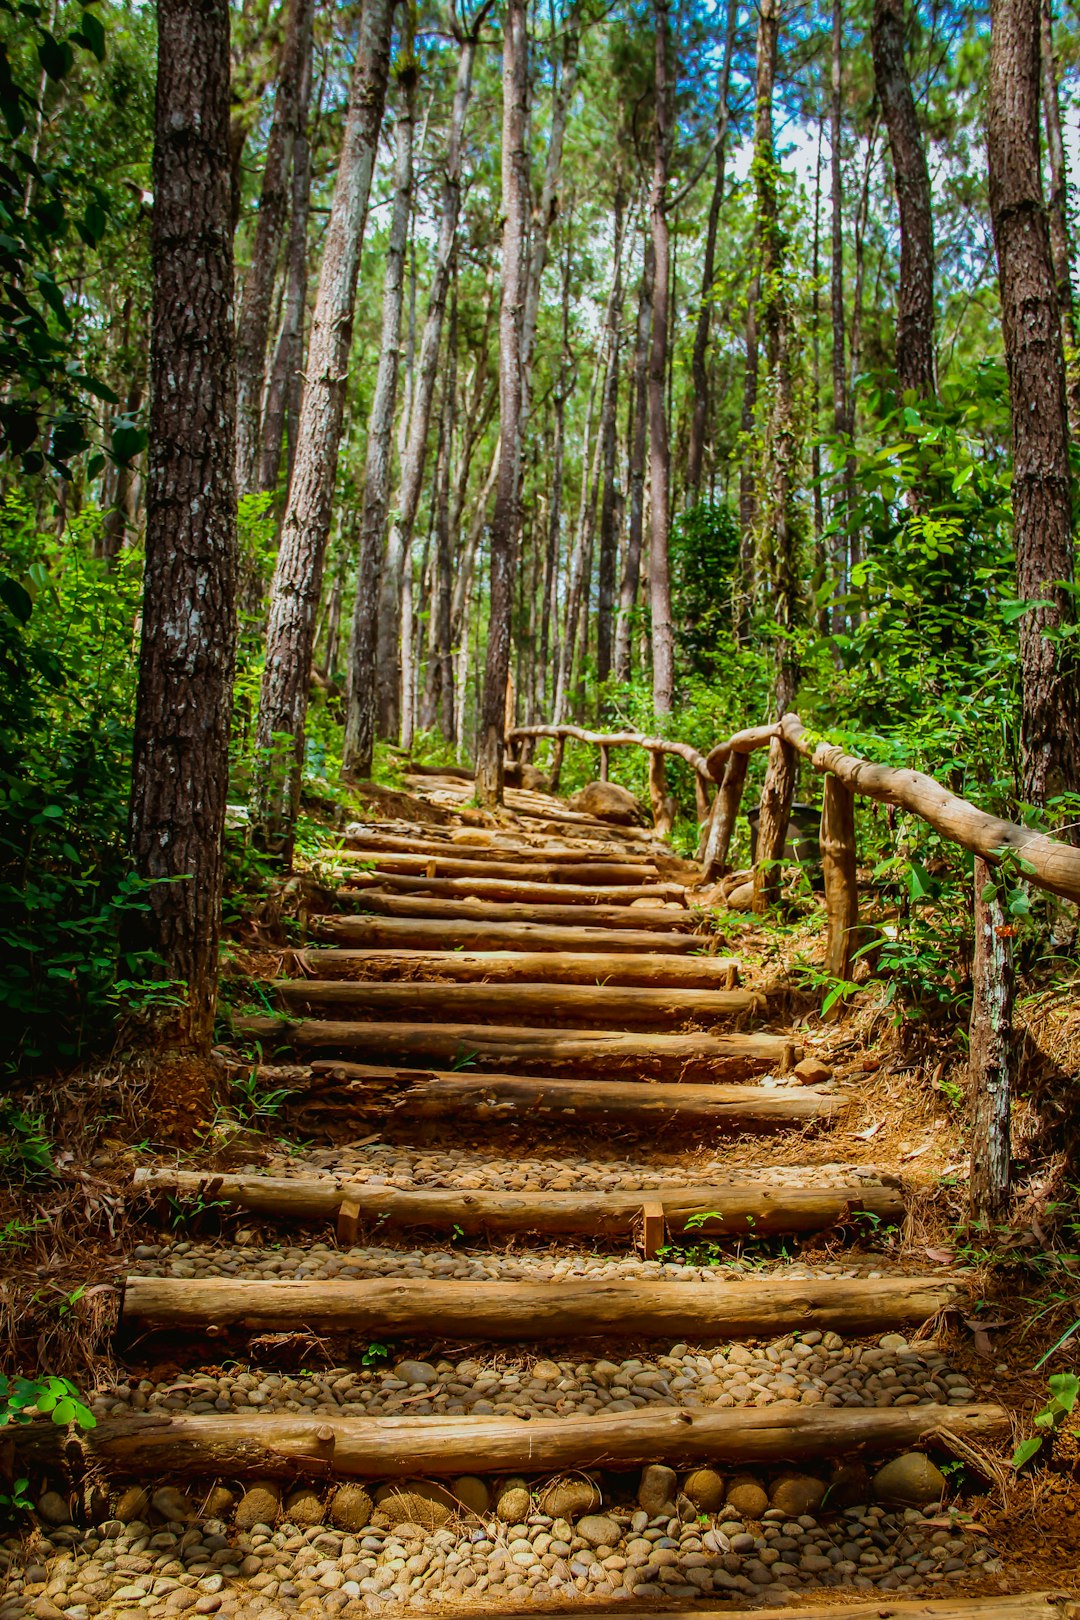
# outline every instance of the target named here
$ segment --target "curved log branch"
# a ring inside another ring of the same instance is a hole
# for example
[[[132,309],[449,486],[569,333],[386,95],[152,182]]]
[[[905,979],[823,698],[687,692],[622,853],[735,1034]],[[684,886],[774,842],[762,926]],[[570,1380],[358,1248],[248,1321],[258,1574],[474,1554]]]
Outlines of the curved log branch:
[[[681,758],[702,776],[711,781],[716,779],[710,771],[706,758],[690,744],[633,732],[611,733],[597,733],[572,724],[550,725],[537,724],[518,727],[510,734],[511,739],[545,736],[564,741],[570,738],[595,746],[605,751],[613,747],[639,746],[653,753],[670,754]]]

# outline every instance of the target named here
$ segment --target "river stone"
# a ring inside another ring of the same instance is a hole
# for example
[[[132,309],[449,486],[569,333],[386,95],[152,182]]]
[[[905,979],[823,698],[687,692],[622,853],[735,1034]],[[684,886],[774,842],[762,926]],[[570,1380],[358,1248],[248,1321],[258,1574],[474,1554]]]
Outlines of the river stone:
[[[714,1470],[706,1467],[693,1470],[684,1479],[682,1489],[685,1495],[697,1510],[710,1513],[717,1511],[724,1505],[726,1499],[724,1478]]]
[[[117,1499],[114,1509],[114,1517],[125,1525],[137,1521],[144,1521],[149,1511],[149,1497],[144,1488],[138,1485],[132,1485],[123,1491]]]
[[[357,1532],[367,1527],[370,1522],[373,1506],[371,1495],[362,1485],[350,1483],[340,1486],[333,1495],[329,1511],[330,1522],[338,1528],[350,1532]]]
[[[202,1507],[202,1516],[207,1519],[223,1520],[228,1518],[232,1511],[236,1501],[236,1494],[227,1487],[220,1485],[215,1485],[208,1493]]]
[[[416,1524],[427,1531],[439,1528],[453,1517],[456,1505],[452,1496],[440,1485],[432,1481],[418,1480],[407,1480],[379,1487],[375,1493],[374,1500],[382,1514],[386,1515],[391,1525],[409,1523]]]
[[[803,1084],[808,1085],[820,1084],[832,1078],[833,1070],[816,1057],[808,1056],[796,1064],[793,1071],[794,1077]]]
[[[824,1498],[826,1487],[822,1481],[809,1475],[791,1473],[780,1476],[774,1483],[770,1491],[769,1502],[771,1507],[782,1512],[789,1518],[797,1518],[805,1514],[813,1514],[820,1506]]]
[[[613,783],[595,781],[574,794],[569,801],[569,808],[606,821],[626,825],[643,825],[644,818],[636,799],[630,791]]]
[[[753,1476],[737,1476],[730,1481],[726,1495],[726,1505],[733,1510],[733,1517],[740,1519],[759,1520],[769,1506],[768,1494]]]
[[[470,1512],[481,1517],[488,1513],[491,1501],[491,1493],[485,1481],[477,1476],[463,1475],[450,1480],[450,1489],[453,1496]]]
[[[284,1518],[297,1525],[309,1527],[323,1524],[325,1520],[325,1511],[318,1493],[307,1487],[291,1492],[284,1504]]]
[[[584,1514],[592,1513],[602,1505],[602,1496],[595,1483],[585,1478],[565,1478],[554,1481],[542,1491],[539,1498],[541,1512],[553,1518],[573,1520]]]
[[[495,1507],[496,1517],[503,1523],[515,1524],[524,1522],[531,1510],[531,1500],[529,1491],[524,1480],[515,1477],[505,1480],[498,1486]]]
[[[258,1523],[273,1525],[278,1517],[281,1501],[280,1487],[274,1481],[259,1481],[252,1485],[243,1495],[236,1509],[235,1524],[239,1529],[248,1530]]]
[[[191,1523],[198,1518],[197,1510],[185,1493],[173,1486],[164,1486],[154,1491],[151,1498],[151,1507],[168,1522]]]
[[[71,1512],[66,1498],[56,1491],[50,1490],[43,1493],[37,1504],[37,1514],[49,1524],[54,1526],[69,1525],[72,1521]]]
[[[395,1376],[411,1385],[430,1385],[436,1383],[439,1376],[435,1367],[428,1363],[416,1360],[404,1360],[395,1367]]]
[[[670,1504],[674,1502],[677,1485],[677,1475],[673,1469],[659,1464],[645,1466],[642,1472],[637,1492],[637,1503],[652,1517],[658,1516]]]
[[[594,1548],[605,1545],[611,1547],[618,1545],[621,1533],[620,1528],[615,1520],[605,1515],[587,1515],[578,1520],[575,1528],[577,1533],[589,1546]]]
[[[895,1503],[907,1506],[922,1506],[939,1501],[945,1492],[947,1482],[944,1476],[928,1457],[918,1452],[909,1452],[886,1464],[876,1472],[873,1478],[873,1494],[879,1501]]]

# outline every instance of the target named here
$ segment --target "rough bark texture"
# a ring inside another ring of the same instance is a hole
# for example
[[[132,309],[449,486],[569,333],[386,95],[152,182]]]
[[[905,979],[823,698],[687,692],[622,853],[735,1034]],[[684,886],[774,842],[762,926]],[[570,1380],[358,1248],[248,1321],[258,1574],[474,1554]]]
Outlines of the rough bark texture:
[[[363,497],[355,598],[349,646],[342,768],[360,777],[370,776],[375,735],[375,658],[377,614],[381,584],[401,346],[405,256],[412,202],[415,71],[410,59],[400,78],[400,104],[396,134],[393,205],[385,256],[379,363],[368,423]]]
[[[1041,180],[1039,141],[1039,0],[1000,0],[992,6],[992,36],[988,93],[988,141],[990,204],[998,261],[1003,333],[1009,374],[1013,436],[1013,503],[1018,597],[1048,604],[1031,608],[1021,619],[1023,797],[1039,806],[1053,793],[1075,789],[1080,781],[1080,685],[1075,652],[1048,637],[1074,621],[1073,605],[1062,582],[1072,582],[1074,569],[1068,423],[1060,317]]]
[[[896,368],[899,393],[913,391],[918,398],[932,398],[936,393],[934,333],[934,239],[929,172],[906,60],[905,43],[907,0],[875,0],[872,29],[872,45],[876,88],[887,126],[900,219],[901,247],[897,320]],[[1036,17],[1034,37],[1037,51],[1038,25]]]
[[[1000,890],[985,859],[976,856],[974,871],[974,956],[972,972],[972,1000],[969,1033],[968,1099],[971,1122],[971,1150],[969,1183],[970,1215],[976,1221],[991,1223],[1001,1220],[1007,1213],[1010,1183],[1010,1102],[1012,1073],[1014,1066],[1013,1013],[1015,974],[1009,916],[1003,904]]]
[[[749,761],[749,754],[732,751],[727,758],[723,778],[716,796],[702,847],[701,862],[707,882],[715,882],[727,872],[729,849],[740,807]]]
[[[137,942],[158,952],[165,977],[186,983],[186,999],[176,1020],[178,1040],[198,1050],[209,1047],[216,998],[230,707],[235,645],[236,546],[234,469],[235,381],[233,341],[233,272],[229,153],[229,12],[224,0],[159,0],[154,160],[153,272],[147,525],[141,645],[133,747],[130,847],[139,876],[155,881],[136,926]]]
[[[620,175],[616,183],[615,206],[615,242],[613,284],[608,310],[608,367],[601,411],[600,436],[602,479],[597,596],[597,681],[606,682],[612,673],[617,553],[617,490],[618,396],[623,295],[622,254],[625,199]]]
[[[314,636],[337,471],[358,272],[370,184],[388,85],[392,0],[366,0],[352,77],[346,125],[323,257],[307,361],[296,458],[272,589],[257,735],[259,758],[252,823],[261,842],[288,860],[298,803]]]
[[[1073,248],[1069,217],[1068,174],[1053,35],[1052,0],[1040,0],[1042,96],[1050,186],[1047,208],[1051,250],[1062,325],[1062,333],[1066,359],[1067,392],[1070,428],[1074,439],[1080,437],[1080,371],[1075,303],[1072,278]]]
[[[824,971],[836,978],[848,980],[858,918],[857,856],[855,831],[854,792],[831,773],[824,780],[820,841],[821,858],[825,890],[827,933]]]
[[[627,541],[620,587],[614,658],[616,678],[622,681],[629,680],[631,671],[631,626],[638,593],[644,524],[644,498],[648,424],[647,393],[653,290],[655,268],[651,239],[646,242],[639,292],[630,416],[627,433],[629,447]]]
[[[797,762],[795,750],[786,740],[774,737],[769,746],[769,761],[761,796],[754,870],[753,895],[753,910],[758,913],[766,912],[779,898],[781,883],[781,866],[786,840],[797,775]]]
[[[289,179],[295,139],[306,116],[306,100],[303,93],[311,42],[314,0],[289,0],[273,114],[267,146],[250,263],[244,283],[236,325],[237,405],[235,464],[237,492],[240,497],[256,487],[259,461],[264,375],[274,281],[289,204]]]
[[[508,0],[504,27],[502,171],[502,284],[499,326],[500,457],[495,506],[489,538],[490,573],[488,638],[477,751],[477,792],[482,803],[501,804],[506,723],[506,690],[509,671],[511,622],[517,542],[520,517],[522,378],[522,330],[524,309],[529,180],[525,140],[529,102],[527,8],[523,0]]]
[[[666,394],[668,344],[670,261],[669,226],[667,216],[667,187],[670,152],[670,28],[668,0],[655,0],[654,156],[650,211],[654,269],[652,324],[648,379],[650,499],[650,551],[649,574],[651,618],[653,710],[658,716],[670,713],[674,695],[674,640],[671,616],[669,560],[670,494],[670,449]]]

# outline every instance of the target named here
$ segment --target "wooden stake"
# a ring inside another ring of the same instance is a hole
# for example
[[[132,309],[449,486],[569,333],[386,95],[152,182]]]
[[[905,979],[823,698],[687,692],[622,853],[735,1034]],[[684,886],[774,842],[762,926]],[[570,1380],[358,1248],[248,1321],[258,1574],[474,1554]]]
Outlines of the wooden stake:
[[[977,855],[974,870],[974,904],[975,942],[969,1048],[969,1108],[972,1126],[969,1189],[971,1220],[988,1224],[1001,1220],[1007,1211],[1010,1183],[1010,1084],[1013,1061],[1013,1006],[1015,978],[1010,920],[987,862]]]
[[[610,759],[608,746],[601,744],[599,750],[599,780],[606,783],[609,779],[609,775]]]
[[[700,858],[706,881],[715,882],[727,872],[729,849],[740,807],[749,761],[749,754],[733,752],[728,756],[722,783],[715,798]]]
[[[659,1251],[664,1245],[665,1233],[665,1214],[663,1202],[658,1198],[645,1199],[642,1208],[642,1241],[644,1257],[647,1261],[656,1259]]]
[[[825,971],[835,978],[847,980],[849,976],[858,918],[858,903],[854,795],[850,788],[833,775],[824,778],[820,842],[827,923]]]
[[[769,762],[761,795],[754,872],[753,912],[760,914],[767,912],[779,899],[781,880],[780,866],[786,842],[797,773],[797,755],[792,745],[777,736],[769,744]]]
[[[360,1204],[346,1190],[342,1193],[337,1212],[336,1227],[337,1240],[340,1247],[349,1248],[355,1245],[361,1212]]]
[[[652,749],[649,755],[649,786],[650,800],[656,837],[666,839],[670,833],[674,818],[674,801],[667,792],[665,754],[658,749]]]

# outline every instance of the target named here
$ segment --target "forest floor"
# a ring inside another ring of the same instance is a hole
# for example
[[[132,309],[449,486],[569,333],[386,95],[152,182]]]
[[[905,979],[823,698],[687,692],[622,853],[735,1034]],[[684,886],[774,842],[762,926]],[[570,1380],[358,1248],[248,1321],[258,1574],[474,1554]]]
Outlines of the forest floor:
[[[949,1030],[899,1028],[881,998],[867,994],[824,1021],[810,983],[822,936],[820,906],[806,895],[779,921],[693,910],[698,873],[642,833],[567,819],[565,806],[522,792],[496,817],[469,806],[467,791],[435,781],[397,795],[374,789],[348,838],[331,826],[295,877],[238,909],[226,952],[218,1092],[209,1111],[197,1077],[122,1056],[54,1083],[54,1175],[0,1192],[2,1370],[69,1375],[87,1395],[98,1425],[64,1453],[37,1431],[21,1471],[35,1512],[0,1545],[0,1620],[212,1614],[235,1617],[531,1608],[826,1605],[1080,1590],[1080,1453],[1066,1421],[1033,1467],[1015,1473],[1009,1459],[1047,1399],[1046,1375],[1071,1365],[1068,1345],[1034,1368],[1080,1315],[1064,1101],[1080,1062],[1080,1010],[1066,990],[1028,1001],[1015,1131],[1022,1176],[1008,1233],[967,1230],[963,1050]],[[714,1425],[693,1455],[633,1435],[667,1413]],[[547,904],[511,898],[530,862],[550,885],[594,891]],[[763,1200],[747,1231],[709,1230],[734,1188]],[[597,872],[606,860],[655,893],[606,906]],[[769,1453],[743,1422],[772,1408],[791,1444]],[[649,1205],[703,1189],[689,1229]],[[541,945],[548,958],[525,983],[510,956]],[[586,947],[555,948],[559,928],[591,927]],[[899,1218],[857,1215],[876,1200],[903,1200]],[[582,1436],[578,1453],[549,1449],[555,1427]],[[943,1283],[957,1286],[947,1310],[918,1305]],[[723,1013],[700,1010],[701,985],[730,998]],[[791,1212],[808,1196],[828,1207],[811,1223]],[[751,1326],[723,1332],[723,1312],[744,1307]],[[634,1217],[595,1226],[628,1193]],[[396,1418],[392,1461],[377,1428]]]

